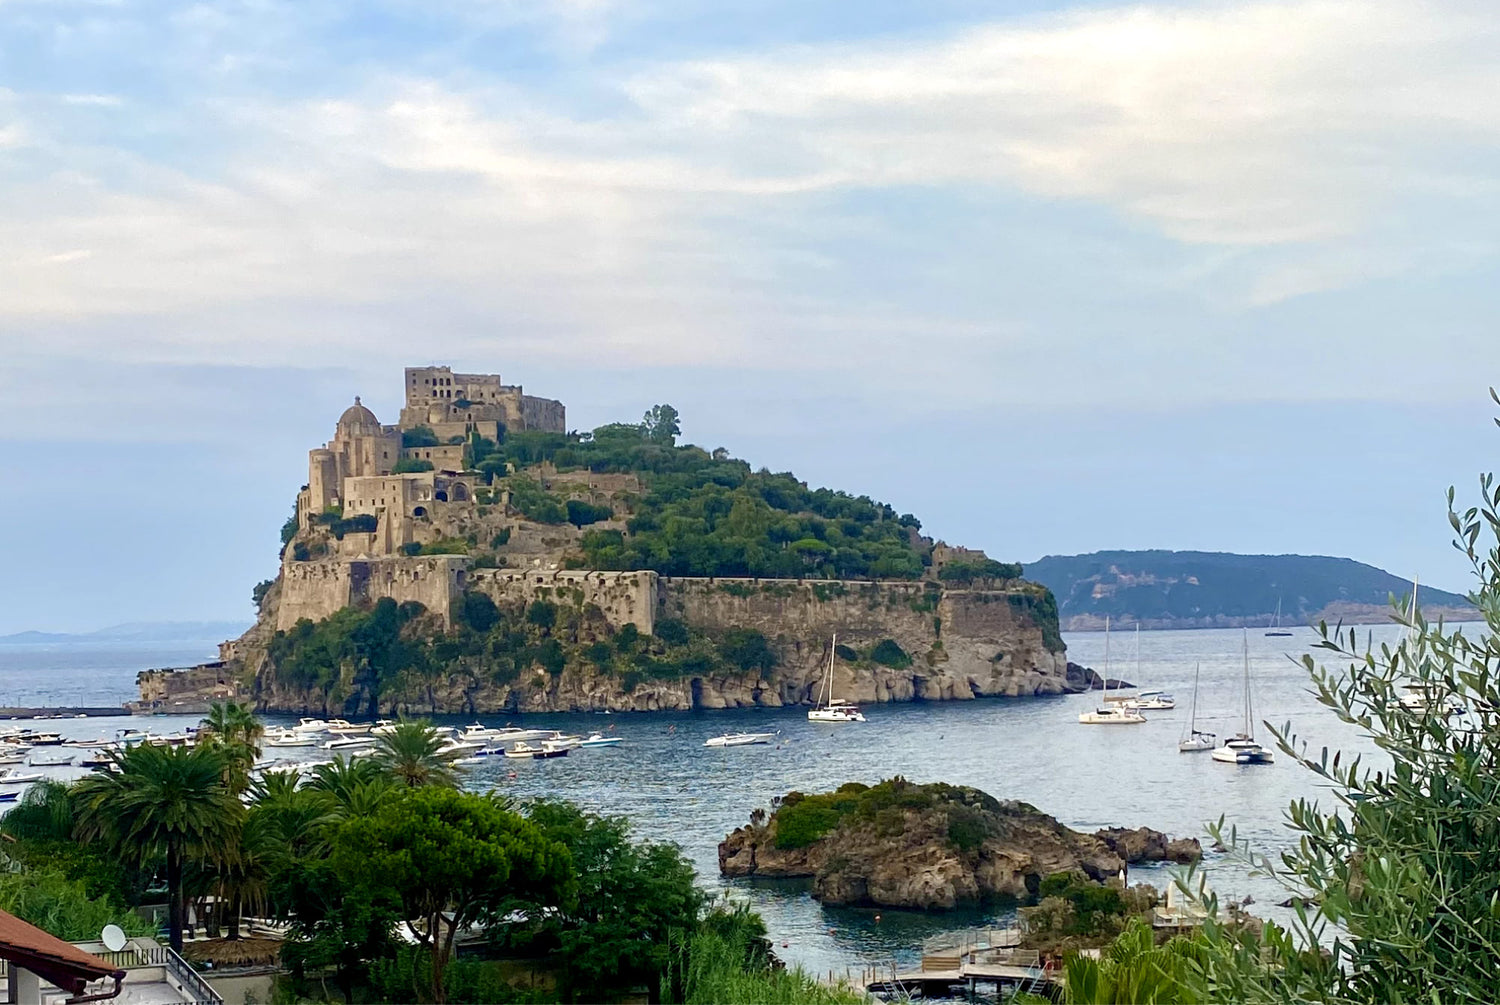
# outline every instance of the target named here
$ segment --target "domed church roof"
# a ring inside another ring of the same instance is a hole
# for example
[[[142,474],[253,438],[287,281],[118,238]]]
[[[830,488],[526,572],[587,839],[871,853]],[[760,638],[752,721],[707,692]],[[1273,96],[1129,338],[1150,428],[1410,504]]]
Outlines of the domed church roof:
[[[360,403],[360,399],[357,395],[354,400],[354,404],[344,411],[338,421],[338,428],[349,428],[370,427],[379,428],[379,423],[374,413]]]

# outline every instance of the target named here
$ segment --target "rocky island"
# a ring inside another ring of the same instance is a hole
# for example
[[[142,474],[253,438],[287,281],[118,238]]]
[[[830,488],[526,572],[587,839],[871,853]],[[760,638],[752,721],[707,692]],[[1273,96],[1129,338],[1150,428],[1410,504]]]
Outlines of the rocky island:
[[[278,575],[254,588],[258,622],[209,665],[141,674],[138,711],[187,711],[219,697],[250,699],[262,711],[353,716],[781,706],[812,701],[838,635],[836,694],[866,703],[1056,694],[1070,689],[1055,603],[1048,589],[1022,578],[1022,567],[922,536],[920,520],[863,496],[809,487],[791,475],[755,469],[724,451],[679,444],[676,410],[657,405],[640,421],[569,433],[563,403],[531,396],[493,374],[465,374],[435,366],[406,369],[399,422],[385,425],[358,399],[337,419],[332,440],[309,451],[308,479],[284,528]]]
[[[851,782],[828,794],[787,793],[768,816],[761,809],[719,845],[720,872],[727,877],[810,878],[814,898],[829,905],[945,910],[997,900],[1035,901],[1047,877],[1071,873],[1099,883],[1117,876],[1125,865],[1146,861],[1195,862],[1203,854],[1197,839],[1173,839],[1147,828],[1102,830],[1090,835],[1074,831],[1027,803],[997,799],[977,789],[940,783],[916,784],[898,777],[872,787]]]

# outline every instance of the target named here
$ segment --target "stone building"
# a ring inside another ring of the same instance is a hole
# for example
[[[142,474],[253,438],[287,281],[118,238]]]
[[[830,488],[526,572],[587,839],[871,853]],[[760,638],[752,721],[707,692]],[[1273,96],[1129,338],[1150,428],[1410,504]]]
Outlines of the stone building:
[[[322,447],[310,451],[308,484],[299,500],[299,522],[305,530],[313,518],[324,511],[341,506],[345,500],[345,479],[389,474],[401,454],[401,433],[398,427],[383,427],[372,412],[355,397],[354,404],[344,411],[337,422],[334,438]]]
[[[566,413],[562,402],[526,395],[521,386],[504,385],[499,374],[460,374],[445,366],[405,368],[405,406],[401,413],[401,429],[424,426],[433,431],[439,442],[445,444],[455,437],[465,438],[474,431],[493,439],[497,437],[499,425],[510,431],[540,431],[561,433],[566,431]]]

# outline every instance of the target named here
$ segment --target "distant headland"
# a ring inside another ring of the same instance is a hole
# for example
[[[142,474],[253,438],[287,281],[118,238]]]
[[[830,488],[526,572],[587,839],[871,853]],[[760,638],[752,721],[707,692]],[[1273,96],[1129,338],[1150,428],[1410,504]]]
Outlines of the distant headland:
[[[309,452],[308,478],[283,529],[280,573],[252,591],[260,615],[252,629],[221,647],[221,659],[186,671],[142,673],[140,711],[179,711],[217,697],[248,697],[262,710],[347,715],[770,707],[812,702],[833,656],[835,695],[846,700],[877,702],[1055,694],[1069,689],[1054,599],[1046,588],[1022,578],[1022,567],[922,536],[920,520],[869,498],[807,485],[790,474],[756,470],[726,452],[679,444],[678,412],[659,404],[637,421],[570,433],[563,402],[532,396],[494,374],[469,374],[429,365],[404,370],[405,403],[396,424],[384,424],[358,398],[337,418],[332,439]]]
[[[1390,596],[1409,597],[1413,583],[1369,565],[1345,558],[1295,555],[1248,555],[1213,552],[1146,550],[1142,551],[1106,551],[1074,556],[1047,556],[1026,566],[1029,577],[1049,588],[1058,601],[1061,627],[1069,631],[1101,630],[1108,616],[1118,628],[1138,625],[1147,629],[1269,627],[1280,609],[1280,625],[1291,628],[1315,623],[1386,624],[1391,616]],[[1479,616],[1466,597],[1422,585],[1419,594],[1420,608],[1429,620],[1467,621]]]

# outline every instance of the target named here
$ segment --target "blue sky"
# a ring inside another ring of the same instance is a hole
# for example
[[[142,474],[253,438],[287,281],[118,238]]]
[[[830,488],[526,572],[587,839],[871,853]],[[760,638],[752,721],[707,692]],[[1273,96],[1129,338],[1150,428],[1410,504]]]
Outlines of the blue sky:
[[[305,476],[307,456],[355,393],[394,422],[403,365],[436,361],[493,373],[567,403],[573,427],[633,418],[659,400],[678,406],[688,439],[917,512],[929,533],[1013,560],[1121,546],[1344,554],[1447,588],[1466,588],[1466,566],[1450,549],[1442,493],[1497,465],[1488,387],[1500,373],[1496,219],[1500,212],[1500,8],[1489,2],[864,3],[580,0],[387,0],[372,2],[0,0],[0,446],[9,460],[0,498],[8,561],[0,592],[0,631],[85,629],[125,620],[248,617],[250,585],[275,572],[276,532]]]

